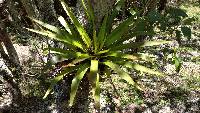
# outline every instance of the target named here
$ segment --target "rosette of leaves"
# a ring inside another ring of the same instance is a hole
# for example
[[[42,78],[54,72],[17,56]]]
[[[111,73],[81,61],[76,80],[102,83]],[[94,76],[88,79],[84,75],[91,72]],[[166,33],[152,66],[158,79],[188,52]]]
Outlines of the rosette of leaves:
[[[97,31],[95,25],[95,18],[92,7],[89,1],[82,0],[83,5],[89,21],[92,26],[93,26],[91,31],[87,32],[84,27],[78,20],[64,1],[60,0],[61,3],[64,9],[71,20],[71,24],[66,21],[63,17],[59,17],[58,19],[65,29],[62,29],[34,19],[31,19],[45,29],[41,31],[32,29],[28,29],[28,30],[59,41],[69,48],[65,49],[57,48],[48,48],[49,52],[55,54],[59,55],[66,59],[71,61],[68,66],[65,66],[61,73],[57,74],[55,78],[53,78],[51,84],[44,97],[45,99],[53,88],[53,86],[65,76],[69,76],[71,72],[76,73],[72,81],[71,86],[71,90],[70,94],[69,105],[72,106],[75,98],[76,97],[76,93],[80,83],[84,76],[87,76],[91,84],[92,88],[93,95],[96,107],[100,107],[100,83],[101,75],[106,73],[111,73],[111,70],[115,71],[118,75],[128,83],[139,88],[132,78],[123,68],[128,68],[157,75],[162,75],[162,73],[153,70],[144,66],[137,64],[137,62],[147,60],[146,56],[138,53],[130,54],[123,51],[126,49],[141,48],[147,46],[153,46],[166,43],[170,41],[152,41],[137,43],[130,43],[124,44],[123,42],[133,37],[125,38],[124,39],[123,34],[127,33],[134,24],[137,15],[134,15],[124,21],[112,30],[112,23],[114,19],[117,14],[118,9],[116,7],[110,15],[105,15],[97,34]],[[110,77],[110,74],[106,75]]]

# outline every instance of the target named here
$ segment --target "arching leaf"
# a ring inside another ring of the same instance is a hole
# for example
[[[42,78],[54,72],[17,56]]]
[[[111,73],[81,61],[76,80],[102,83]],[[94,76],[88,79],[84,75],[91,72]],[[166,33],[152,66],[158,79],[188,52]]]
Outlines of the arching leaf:
[[[130,49],[139,48],[149,46],[154,46],[164,44],[172,42],[170,41],[166,41],[163,40],[159,41],[152,41],[140,42],[136,42],[132,43],[122,44],[118,46],[113,47],[109,50],[117,50]]]
[[[133,61],[138,60],[151,61],[152,60],[149,55],[144,54],[140,53],[124,54],[126,53],[118,52],[111,52],[113,51],[109,52],[105,55],[108,57],[108,56],[116,58],[126,59],[131,60],[135,60]]]
[[[122,66],[126,67],[137,70],[138,71],[139,71],[151,74],[162,76],[163,74],[161,72],[155,71],[154,70],[141,65],[135,63],[127,62]]]
[[[63,79],[63,77],[73,71],[79,67],[80,66],[76,66],[76,67],[67,68],[64,70],[54,78],[51,80],[51,83],[43,98],[44,99],[47,97],[52,90],[53,88],[57,83],[58,82]]]
[[[127,73],[123,70],[116,64],[109,61],[105,61],[107,62],[102,62],[109,67],[116,72],[117,72],[117,73],[119,76],[130,84],[133,85],[135,85],[135,83],[128,73]]]
[[[129,27],[129,24],[130,26],[133,22],[135,15],[129,18],[123,22],[110,33],[106,39],[105,44],[107,47],[109,46],[116,41],[120,39],[123,34],[127,31],[128,31]]]
[[[99,79],[99,75],[97,72],[97,75],[95,85],[96,85],[94,95],[95,107],[96,109],[100,109],[100,86]]]
[[[94,22],[94,12],[92,7],[91,2],[90,0],[81,0],[82,2],[82,4],[87,15],[89,19],[93,22]]]
[[[104,44],[106,33],[106,29],[107,25],[106,25],[108,17],[108,16],[107,14],[104,18],[103,22],[100,29],[97,40],[98,40],[97,43],[98,41],[98,45],[96,45],[100,48],[98,49],[101,50]]]
[[[59,16],[58,20],[59,20],[63,27],[71,34],[72,34],[71,30],[67,21],[65,21],[65,19],[61,16]]]
[[[109,47],[112,47],[110,48],[115,47],[119,45],[123,45],[123,42],[131,39],[136,36],[146,35],[151,36],[155,35],[155,33],[150,31],[137,31],[133,30],[135,31],[130,30],[130,32],[126,35],[121,38],[115,42]]]
[[[26,29],[30,31],[41,35],[46,36],[52,39],[58,40],[59,41],[64,42],[79,48],[83,50],[84,51],[85,51],[85,47],[79,42],[75,40],[71,39],[73,38],[68,37],[66,36],[68,35],[64,36],[61,34],[57,34],[47,31],[40,31],[32,29],[26,28]]]
[[[90,73],[88,77],[91,82],[92,87],[92,91],[94,99],[96,104],[95,105],[101,105],[99,103],[99,99],[98,95],[100,90],[99,89],[99,78],[98,71],[98,67],[99,63],[98,65],[98,60],[91,60],[90,71]],[[95,106],[97,107],[99,106]]]
[[[84,76],[87,71],[89,67],[89,65],[87,64],[83,64],[78,70],[75,77],[73,78],[71,86],[70,98],[69,102],[69,106],[72,106],[74,102],[74,99],[76,95],[77,89],[78,91],[78,87],[80,83],[80,82]]]
[[[85,53],[77,52],[69,50],[66,50],[58,48],[54,48],[50,47],[51,48],[45,48],[44,51],[45,53],[49,51],[51,54],[58,54],[64,57],[65,58],[71,59],[74,58],[89,57],[89,55]]]
[[[78,31],[81,36],[82,39],[87,46],[89,48],[91,45],[91,40],[86,32],[83,27],[74,15],[68,6],[64,1],[65,0],[60,0],[63,7],[63,8],[67,14],[70,18],[73,23],[76,27]]]
[[[61,29],[52,25],[46,23],[35,19],[30,17],[29,17],[31,20],[44,27],[47,29],[59,34],[61,33]]]
[[[132,54],[132,55],[121,53],[123,52],[109,52],[109,54],[108,52],[106,56],[109,56],[123,58],[133,60],[137,60],[141,59],[140,55],[138,54]]]

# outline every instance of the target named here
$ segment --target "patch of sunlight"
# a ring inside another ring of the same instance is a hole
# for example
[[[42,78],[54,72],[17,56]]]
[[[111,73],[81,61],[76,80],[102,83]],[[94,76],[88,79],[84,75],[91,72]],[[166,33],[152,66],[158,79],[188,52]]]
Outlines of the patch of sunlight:
[[[186,11],[189,17],[190,16],[195,16],[199,18],[200,20],[200,7],[191,5],[190,6],[186,5],[183,5],[179,8],[186,10]]]

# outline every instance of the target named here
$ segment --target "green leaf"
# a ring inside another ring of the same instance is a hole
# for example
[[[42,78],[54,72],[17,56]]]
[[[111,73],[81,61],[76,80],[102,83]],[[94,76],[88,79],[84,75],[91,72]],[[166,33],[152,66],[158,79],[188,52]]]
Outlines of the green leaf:
[[[71,34],[72,34],[71,30],[67,21],[65,21],[65,19],[61,16],[59,16],[58,20],[59,20],[63,27]]]
[[[83,27],[78,20],[74,15],[70,9],[64,1],[65,0],[60,0],[63,7],[63,8],[67,14],[70,18],[73,23],[76,27],[78,31],[81,36],[82,39],[87,46],[89,48],[91,44],[91,40],[86,32]]]
[[[111,14],[111,15],[108,16],[108,18],[106,28],[106,33],[110,33],[112,29],[113,25],[113,22],[118,13],[119,12],[115,9],[114,9]]]
[[[141,65],[134,63],[127,62],[122,66],[126,67],[137,70],[138,71],[145,72],[146,73],[153,74],[161,76],[163,75],[161,72],[155,71],[151,69]]]
[[[123,70],[116,64],[109,61],[105,61],[107,62],[102,62],[109,67],[116,72],[117,72],[118,75],[123,79],[129,83],[129,84],[134,85],[136,84],[130,76],[129,74],[128,74]]]
[[[89,67],[89,65],[87,64],[85,64],[81,66],[78,70],[75,77],[73,78],[71,86],[70,98],[69,102],[69,106],[72,106],[74,102],[74,99],[76,95],[77,89],[78,91],[78,87],[80,83],[80,82],[84,76],[87,71]]]
[[[132,16],[123,22],[111,32],[110,36],[109,34],[105,42],[105,45],[108,47],[109,46],[121,38],[122,35],[127,31],[128,31],[129,27],[130,29],[129,24],[130,26],[133,22],[135,16],[136,15]]]
[[[109,48],[108,50],[104,50],[100,51],[95,55],[98,55],[103,54],[109,52]]]
[[[48,51],[52,54],[57,54],[61,55],[65,58],[71,59],[74,58],[84,58],[89,57],[89,55],[84,53],[72,51],[70,50],[66,50],[58,48],[53,48],[49,47],[51,48],[45,48],[44,50],[45,54],[47,50],[48,53]]]
[[[82,0],[82,4],[86,13],[88,17],[88,18],[92,24],[93,30],[93,37],[94,49],[94,53],[96,53],[98,48],[97,41],[96,31],[96,27],[94,13],[91,2],[90,0]]]
[[[176,37],[178,42],[180,43],[181,41],[181,31],[177,30],[176,31]]]
[[[125,0],[118,0],[116,1],[116,5],[115,9],[118,11],[120,11],[125,5]]]
[[[145,54],[141,53],[137,53],[127,54],[120,52],[108,52],[105,57],[109,57],[107,56],[112,57],[114,57],[114,59],[120,58],[122,59],[135,60],[133,61],[137,60],[152,61],[151,57],[150,56],[150,55]]]
[[[86,57],[84,58],[78,58],[74,60],[70,63],[67,65],[75,65],[84,61],[88,59],[89,58],[91,57]]]
[[[137,54],[134,53],[133,55],[121,53],[122,52],[110,52],[105,56],[109,56],[123,58],[133,60],[137,60],[141,59],[141,55]]]
[[[100,109],[100,87],[99,78],[99,74],[97,74],[96,80],[96,84],[94,96],[95,106],[96,109]]]
[[[98,70],[98,60],[91,60],[90,72],[89,77],[88,75],[89,80],[94,81],[96,81],[96,77]]]
[[[30,17],[29,16],[30,19],[42,26],[46,28],[47,29],[48,29],[56,33],[60,34],[61,33],[61,29],[59,29],[59,28],[49,24],[43,22]]]
[[[108,17],[108,16],[107,14],[104,18],[103,22],[100,29],[98,36],[98,40],[97,38],[98,42],[97,40],[98,44],[97,46],[99,46],[99,50],[101,50],[104,44],[106,33],[106,29],[107,25],[106,25]]]
[[[158,12],[159,11],[154,10],[150,11],[147,15],[148,19],[151,21],[149,22],[155,23],[161,20],[162,20],[162,15]]]
[[[91,2],[92,4],[91,0],[87,0],[88,6],[88,12],[92,21],[94,22],[95,18],[94,12]]]
[[[192,33],[190,28],[188,27],[181,27],[181,30],[184,36],[188,38],[190,40],[191,39],[191,35]]]
[[[96,104],[97,105],[101,105],[99,104],[98,104],[99,98],[98,99],[99,87],[99,78],[98,71],[98,67],[99,63],[98,65],[98,60],[91,60],[90,73],[88,77],[89,80],[91,81],[92,89],[93,96]],[[97,107],[99,106],[95,106]]]
[[[194,23],[196,19],[194,18],[196,17],[189,17],[183,20],[183,25],[192,25],[193,23],[193,21]]]
[[[97,53],[97,50],[98,50],[98,43],[97,43],[97,34],[96,34],[96,28],[95,25],[93,25],[93,43],[94,43],[94,53]],[[94,24],[94,23],[93,23]]]
[[[58,40],[59,41],[64,42],[79,48],[83,50],[84,51],[85,51],[84,47],[81,43],[80,45],[80,42],[77,41],[72,39],[71,38],[66,36],[64,38],[64,36],[60,34],[56,34],[51,32],[45,31],[40,31],[32,29],[26,28],[26,29],[30,31],[41,35],[46,36],[52,39]]]
[[[41,31],[32,29],[26,28],[27,30],[41,35],[49,37],[56,40],[61,41],[68,43],[69,43],[69,41],[63,38],[62,35],[57,34],[46,31]]]
[[[173,59],[175,65],[176,71],[177,72],[179,72],[181,68],[182,64],[181,59],[176,56],[174,56]]]
[[[89,19],[93,22],[94,22],[94,12],[92,7],[91,2],[90,0],[82,0],[82,4],[87,15]],[[88,6],[88,7],[87,8],[87,6]]]
[[[170,14],[171,16],[176,18],[179,17],[188,17],[188,16],[184,10],[179,8],[171,7],[166,11],[166,12]]]
[[[70,34],[68,34],[71,33],[71,31],[69,32],[69,30],[67,30],[69,33],[68,33],[57,27],[54,26],[43,22],[32,18],[29,19],[31,19],[35,22],[49,30],[57,34],[58,35],[63,36],[61,37],[65,37],[63,39],[67,38],[65,39],[68,40],[72,40],[70,41],[74,40],[77,41],[77,39]],[[68,23],[64,20],[64,18],[60,16],[59,19],[60,22],[63,22],[61,23],[65,28],[69,29],[66,27],[69,27]]]
[[[171,43],[171,41],[166,41],[163,40],[159,41],[153,41],[139,42],[130,43],[126,44],[122,44],[118,46],[113,47],[109,50],[117,50],[130,49],[139,48],[149,46],[153,46],[169,43]]]
[[[119,13],[119,12],[122,8],[123,7],[125,6],[125,0],[117,0],[117,1],[114,8],[113,9],[111,13],[112,14],[108,16],[107,25],[106,29],[106,33],[110,33],[112,29],[113,25],[113,22],[116,17]]]
[[[134,31],[130,30],[130,32],[126,35],[122,37],[124,38],[121,38],[112,45],[112,47],[117,47],[115,46],[123,45],[123,42],[128,40],[136,36],[140,36],[143,35],[141,36],[145,35],[152,36],[156,33],[149,31]]]
[[[63,77],[73,71],[79,67],[80,66],[76,66],[76,67],[67,68],[64,70],[54,78],[51,80],[51,82],[50,86],[46,92],[43,98],[44,99],[47,97],[53,88],[57,83],[58,82],[62,79],[63,79]]]

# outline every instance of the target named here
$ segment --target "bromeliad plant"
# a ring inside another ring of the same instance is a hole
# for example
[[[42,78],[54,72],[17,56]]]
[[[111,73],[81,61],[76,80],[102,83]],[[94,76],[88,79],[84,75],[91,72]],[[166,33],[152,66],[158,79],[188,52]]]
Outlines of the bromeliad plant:
[[[131,54],[126,53],[124,50],[143,47],[148,46],[152,46],[167,43],[170,41],[152,41],[137,43],[128,43],[124,44],[123,42],[133,37],[125,38],[124,39],[123,34],[127,32],[134,24],[137,15],[134,15],[121,23],[116,28],[112,29],[112,23],[114,19],[117,14],[117,8],[112,11],[111,15],[105,15],[105,16],[101,25],[97,32],[95,24],[95,19],[91,4],[83,0],[82,1],[85,11],[90,22],[93,27],[92,32],[87,33],[83,26],[78,20],[63,0],[59,0],[70,19],[73,24],[69,24],[63,17],[59,17],[58,19],[65,29],[61,29],[57,27],[47,24],[38,20],[32,19],[35,22],[45,28],[45,30],[40,31],[32,29],[28,29],[28,30],[48,37],[59,41],[64,44],[69,49],[53,48],[47,48],[52,53],[61,56],[67,60],[72,61],[65,65],[62,70],[61,73],[57,74],[55,78],[52,79],[50,87],[45,94],[44,98],[46,98],[53,88],[53,86],[65,76],[69,75],[71,73],[76,73],[72,81],[71,86],[69,105],[72,106],[80,83],[84,76],[87,76],[89,81],[90,81],[95,102],[97,107],[101,106],[100,105],[100,87],[99,82],[101,78],[101,75],[107,73],[107,77],[110,70],[115,71],[118,75],[128,83],[135,86],[139,88],[128,73],[122,69],[124,68],[128,68],[157,75],[162,75],[162,73],[153,70],[138,64],[136,62],[148,60],[148,57],[142,54],[137,53]],[[86,5],[86,3],[90,5]]]

